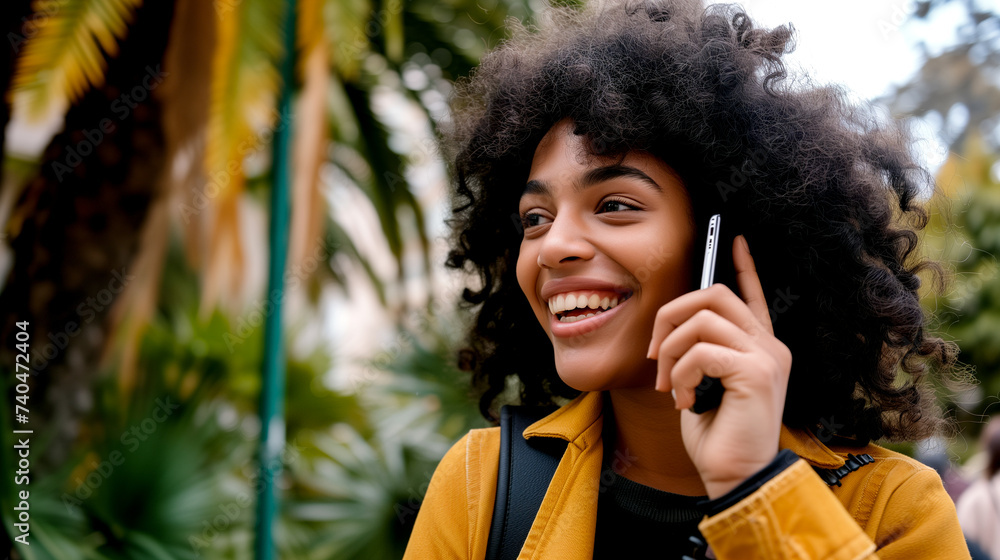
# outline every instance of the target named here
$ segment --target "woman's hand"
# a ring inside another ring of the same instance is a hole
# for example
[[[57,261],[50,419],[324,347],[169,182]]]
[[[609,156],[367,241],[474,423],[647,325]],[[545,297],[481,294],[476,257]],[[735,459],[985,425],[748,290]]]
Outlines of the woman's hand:
[[[710,499],[718,498],[770,463],[777,454],[782,415],[792,358],[789,349],[774,336],[767,305],[748,245],[741,235],[734,240],[733,257],[742,299],[721,283],[680,296],[660,308],[656,316],[648,357],[657,360],[656,390],[673,392],[676,407],[682,409],[681,427],[684,444],[693,463],[698,469]],[[695,402],[695,389],[705,375],[720,379],[725,391],[719,408],[699,415],[687,410]]]

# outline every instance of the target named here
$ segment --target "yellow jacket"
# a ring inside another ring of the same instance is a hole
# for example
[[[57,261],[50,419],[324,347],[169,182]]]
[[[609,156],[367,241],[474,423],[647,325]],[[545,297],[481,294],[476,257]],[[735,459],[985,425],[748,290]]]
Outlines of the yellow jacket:
[[[703,519],[698,526],[718,559],[792,559],[868,560],[970,559],[953,505],[935,471],[912,459],[872,444],[860,449],[827,447],[813,434],[783,427],[779,447],[792,450],[802,458],[750,495],[719,514]],[[524,437],[558,437],[569,442],[521,551],[518,560],[592,559],[602,459],[603,399],[600,392],[586,393],[524,430]],[[419,512],[404,560],[431,559],[484,560],[495,498],[500,438],[500,428],[471,430],[449,450],[436,469]],[[871,455],[875,461],[843,477],[841,486],[828,486],[809,465],[835,469],[844,465],[848,453]]]

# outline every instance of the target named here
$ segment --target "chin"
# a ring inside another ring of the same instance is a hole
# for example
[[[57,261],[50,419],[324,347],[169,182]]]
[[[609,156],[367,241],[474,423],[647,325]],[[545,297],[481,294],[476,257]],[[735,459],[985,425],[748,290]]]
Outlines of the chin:
[[[623,372],[609,373],[608,369],[600,368],[595,371],[592,362],[586,365],[591,367],[566,364],[556,360],[556,368],[560,378],[566,385],[578,391],[587,392],[605,391],[615,389],[647,387],[653,389],[655,378],[655,363],[652,373],[642,372],[637,373],[634,369],[627,373]]]
[[[607,383],[603,383],[601,380],[584,376],[567,376],[560,374],[560,379],[568,386],[578,391],[585,392],[591,392],[608,390]]]

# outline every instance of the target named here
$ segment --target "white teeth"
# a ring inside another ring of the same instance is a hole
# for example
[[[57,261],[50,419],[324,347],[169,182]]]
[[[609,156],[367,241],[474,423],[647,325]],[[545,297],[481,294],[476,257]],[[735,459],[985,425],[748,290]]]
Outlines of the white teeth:
[[[571,323],[575,322],[595,316],[598,313],[590,313],[582,316],[572,317],[566,317],[559,319],[560,322],[567,323]]]
[[[584,309],[589,308],[598,311],[608,310],[615,307],[627,298],[617,296],[612,297],[606,296],[603,297],[597,294],[572,294],[560,294],[548,300],[549,311],[555,315],[560,313],[577,309]]]

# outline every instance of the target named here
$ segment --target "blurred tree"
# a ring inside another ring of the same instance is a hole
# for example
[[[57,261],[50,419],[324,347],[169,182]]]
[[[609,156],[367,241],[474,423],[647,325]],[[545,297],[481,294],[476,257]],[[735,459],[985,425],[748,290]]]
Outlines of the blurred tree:
[[[17,54],[13,87],[4,89],[17,110],[38,114],[67,103],[63,130],[51,140],[27,185],[3,184],[20,194],[3,231],[15,254],[11,276],[0,281],[0,328],[8,337],[13,321],[31,319],[37,384],[32,391],[32,424],[46,427],[46,464],[38,464],[41,549],[19,551],[33,558],[188,557],[185,540],[205,512],[232,497],[168,490],[191,479],[209,480],[224,490],[253,478],[231,462],[251,452],[204,416],[253,418],[260,344],[257,332],[219,355],[230,318],[252,297],[246,279],[263,250],[249,225],[267,182],[270,135],[293,117],[274,114],[274,61],[282,54],[272,0],[33,0],[30,19],[38,24]],[[437,157],[435,128],[446,119],[450,81],[468,72],[485,49],[499,41],[506,16],[528,17],[527,1],[317,0],[300,2],[300,81],[297,105],[291,272],[315,299],[322,281],[344,282],[344,270],[335,267],[334,251],[358,262],[399,322],[407,311],[384,285],[405,279],[408,246],[417,247],[425,276],[431,276],[424,213],[410,185],[410,169]],[[302,436],[308,457],[328,457],[351,473],[345,486],[324,494],[306,482],[325,480],[329,461],[304,462],[290,470],[292,505],[286,510],[279,542],[285,558],[303,558],[317,538],[327,541],[325,550],[368,551],[372,558],[398,556],[413,518],[396,511],[401,504],[415,514],[415,492],[449,444],[478,418],[465,392],[450,345],[416,351],[422,357],[406,393],[372,387],[363,400],[324,389],[321,377],[328,365],[321,356],[289,363],[288,440]],[[90,499],[69,506],[51,498],[61,492],[75,493],[114,448],[116,436],[157,393],[179,391],[186,412]],[[320,185],[321,170],[369,200],[396,266],[396,279],[382,277],[354,243],[358,234],[326,216]],[[373,511],[372,526],[356,524],[344,542],[299,505],[313,499]],[[249,545],[249,520],[242,516],[202,556],[244,557]],[[341,463],[320,446],[332,436],[337,443],[381,451]],[[16,29],[27,2],[5,2],[4,25]],[[408,109],[404,125],[419,124],[418,139],[411,138],[389,106]],[[301,263],[320,254],[320,273],[301,272]],[[387,487],[382,499],[359,489]],[[394,374],[406,379],[414,373],[406,366]],[[0,501],[9,506],[9,482]],[[4,345],[0,359],[12,363]],[[363,440],[343,440],[348,431]],[[182,252],[170,249],[178,238]]]
[[[89,390],[107,331],[105,320],[114,297],[126,287],[132,277],[131,260],[137,249],[137,234],[158,191],[159,178],[164,167],[160,102],[149,91],[123,102],[143,80],[162,80],[147,69],[159,65],[167,45],[167,28],[161,24],[171,18],[174,4],[167,0],[151,0],[135,12],[134,32],[125,40],[121,54],[109,62],[105,81],[81,95],[66,113],[64,130],[58,133],[46,149],[37,175],[25,188],[5,229],[15,256],[12,272],[0,293],[0,337],[10,341],[16,321],[31,321],[33,386],[32,421],[57,432],[46,459],[56,463],[62,461],[76,434],[76,420],[90,408]],[[23,45],[21,57],[32,62],[45,55],[38,50],[50,47],[56,50],[51,59],[60,65],[76,48],[50,39],[54,19],[70,15],[57,10],[52,16],[37,18],[38,32]],[[5,363],[12,363],[12,346],[4,345],[0,353]],[[100,36],[105,43],[115,38],[109,30]],[[90,58],[81,54],[80,65],[86,67]],[[96,14],[83,14],[89,25]]]
[[[982,384],[981,391],[989,395],[1000,395],[1000,279],[997,275],[997,256],[1000,252],[1000,183],[994,170],[999,159],[995,150],[991,149],[977,130],[969,133],[957,152],[952,152],[936,176],[941,194],[931,202],[933,210],[925,237],[933,257],[943,260],[953,266],[951,286],[944,295],[925,297],[925,307],[934,312],[940,329],[960,345],[962,361],[975,367],[977,377]],[[969,395],[959,397],[969,402],[958,403],[961,419],[976,419],[996,400]]]
[[[454,358],[460,321],[457,316],[421,316],[414,329],[402,329],[392,345],[369,362],[366,376],[355,389],[366,411],[372,434],[366,437],[353,427],[342,423],[327,433],[317,431],[304,435],[305,459],[292,466],[287,518],[306,525],[313,533],[310,547],[300,559],[389,560],[401,558],[434,469],[449,446],[470,429],[487,426],[470,394],[468,373],[457,370]]]
[[[238,347],[231,346],[226,337],[239,330],[218,310],[207,319],[198,318],[197,276],[185,266],[184,256],[176,243],[168,253],[168,278],[163,282],[162,306],[141,341],[138,382],[125,393],[116,378],[117,363],[103,370],[96,383],[94,408],[82,421],[81,434],[61,466],[31,479],[32,546],[19,549],[24,558],[61,560],[75,558],[245,558],[250,556],[257,471],[254,455],[257,433],[256,401],[260,383],[259,364],[263,343],[263,329],[246,330]],[[290,357],[286,366],[293,389],[288,393],[288,443],[283,460],[289,468],[310,452],[312,435],[344,422],[369,438],[373,431],[356,397],[337,394],[322,387],[321,377],[329,368],[328,357],[315,353],[305,358]],[[294,519],[280,522],[279,544],[283,558],[303,558],[298,552],[304,545],[302,524]],[[13,477],[0,479],[0,514],[9,528],[12,504]],[[9,426],[3,431],[0,458],[7,465],[15,442]],[[42,433],[32,441],[32,451],[40,451],[54,443]],[[5,403],[0,424],[6,425],[13,416]],[[4,381],[12,377],[4,370]]]
[[[937,134],[949,149],[949,155],[935,177],[940,193],[932,202],[932,213],[925,237],[930,255],[954,266],[951,287],[942,297],[925,297],[925,307],[936,314],[937,327],[960,345],[962,362],[973,366],[986,394],[1000,394],[1000,279],[997,275],[996,255],[1000,253],[1000,185],[997,174],[1000,143],[1000,13],[990,3],[968,0],[960,4],[951,0],[917,1],[914,18],[931,19],[946,7],[963,9],[967,18],[956,31],[957,42],[932,55],[922,43],[924,61],[917,75],[883,99],[897,117],[927,117],[938,124]],[[957,410],[960,419],[976,418],[996,401],[995,397],[982,401],[974,395],[958,395]]]
[[[266,0],[201,2],[156,0],[58,1],[36,0],[33,6],[37,32],[23,42],[12,95],[29,114],[40,114],[65,99],[71,103],[63,130],[47,147],[36,178],[25,187],[5,228],[14,253],[13,272],[0,293],[4,334],[16,320],[32,319],[37,352],[47,351],[38,391],[54,398],[40,398],[39,418],[51,418],[72,439],[74,419],[87,407],[86,388],[112,329],[125,329],[121,383],[134,383],[138,342],[152,316],[167,240],[175,230],[183,236],[190,264],[202,272],[200,312],[204,318],[216,304],[235,315],[247,299],[248,260],[245,251],[262,249],[242,223],[248,218],[244,185],[260,184],[267,171],[267,146],[276,127],[287,125],[293,116],[272,114],[277,82],[273,63],[281,54],[276,3]],[[371,200],[402,283],[405,239],[417,239],[426,278],[431,278],[424,213],[409,186],[405,151],[377,107],[377,97],[393,90],[416,101],[413,106],[439,118],[449,79],[468,70],[485,47],[499,40],[503,20],[515,7],[518,16],[528,13],[524,1],[505,0],[486,7],[467,0],[448,3],[351,0],[314,0],[301,3],[302,88],[298,101],[291,268],[328,238],[327,249],[341,251],[361,264],[385,304],[401,318],[405,300],[388,302],[382,279],[353,244],[354,234],[325,218],[318,171],[328,163]],[[116,273],[129,280],[125,292],[111,303],[87,304],[116,283]],[[437,153],[432,131],[416,148],[417,158]],[[321,268],[328,279],[344,280],[328,252]],[[418,33],[407,46],[405,29]],[[400,219],[408,214],[414,223],[408,229]],[[311,278],[314,296],[319,277]]]
[[[973,0],[966,0],[962,3],[969,19],[956,30],[957,42],[933,56],[922,42],[918,45],[924,54],[924,60],[918,73],[907,83],[895,89],[894,93],[885,100],[896,115],[921,116],[936,113],[941,124],[939,134],[953,152],[960,152],[968,135],[978,129],[994,148],[1000,146],[1000,136],[996,135],[1000,110],[1000,84],[997,79],[997,72],[1000,67],[1000,13],[990,3]],[[954,0],[924,0],[916,3],[914,17],[920,19],[932,18],[945,4],[951,4]]]

